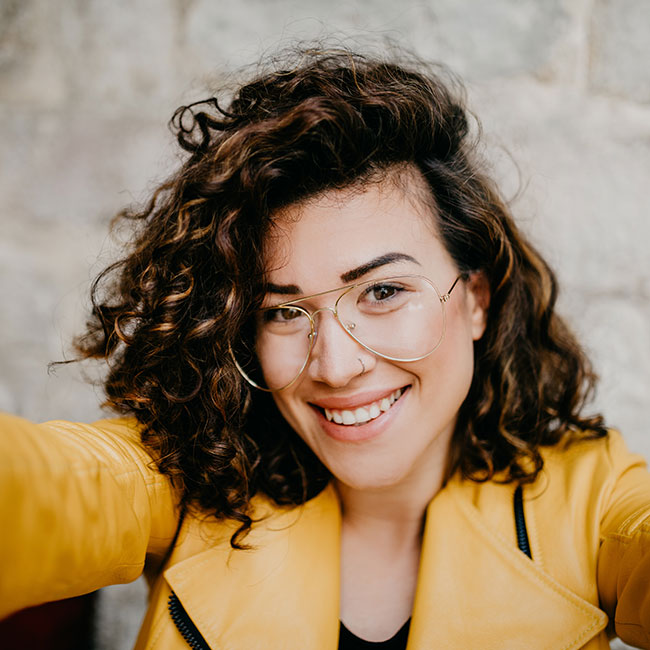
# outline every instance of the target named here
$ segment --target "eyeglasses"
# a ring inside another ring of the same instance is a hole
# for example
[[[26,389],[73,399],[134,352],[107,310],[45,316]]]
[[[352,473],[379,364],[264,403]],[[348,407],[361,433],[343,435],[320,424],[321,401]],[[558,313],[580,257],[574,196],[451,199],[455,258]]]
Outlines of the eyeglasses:
[[[365,349],[389,361],[410,362],[421,360],[433,353],[443,340],[446,326],[445,305],[457,283],[465,274],[460,274],[445,294],[441,294],[431,280],[421,275],[404,275],[357,283],[322,292],[258,310],[246,328],[239,344],[230,351],[238,371],[249,384],[264,391],[274,392],[286,389],[298,379],[306,367],[318,335],[315,318],[319,312],[329,311],[347,334]],[[318,297],[339,293],[333,307],[324,307],[309,311],[305,305]]]

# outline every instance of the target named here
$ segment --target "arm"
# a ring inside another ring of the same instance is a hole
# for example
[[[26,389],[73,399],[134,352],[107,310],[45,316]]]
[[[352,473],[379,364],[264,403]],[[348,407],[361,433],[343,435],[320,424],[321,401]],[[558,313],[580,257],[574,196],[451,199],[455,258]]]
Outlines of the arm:
[[[609,457],[614,481],[603,508],[604,515],[601,525],[601,542],[598,565],[598,584],[602,607],[614,622],[616,632],[626,643],[650,649],[650,476],[642,459],[628,452],[619,435],[612,432],[609,441]]]
[[[92,425],[56,421],[38,425],[11,416],[0,415],[0,589],[0,618],[26,606],[86,593],[108,584],[132,581],[141,574],[147,554],[162,555],[174,534],[176,519],[174,496],[167,479],[157,472],[151,458],[140,444],[134,420],[105,420]]]

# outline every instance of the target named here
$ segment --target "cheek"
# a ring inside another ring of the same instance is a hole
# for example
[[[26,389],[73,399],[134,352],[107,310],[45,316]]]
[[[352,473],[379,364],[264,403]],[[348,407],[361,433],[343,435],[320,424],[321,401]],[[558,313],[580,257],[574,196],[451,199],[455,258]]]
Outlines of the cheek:
[[[424,390],[438,406],[453,414],[459,409],[469,390],[473,376],[474,362],[474,350],[471,329],[463,323],[456,327],[448,329],[442,343],[429,359],[427,366],[420,374]]]

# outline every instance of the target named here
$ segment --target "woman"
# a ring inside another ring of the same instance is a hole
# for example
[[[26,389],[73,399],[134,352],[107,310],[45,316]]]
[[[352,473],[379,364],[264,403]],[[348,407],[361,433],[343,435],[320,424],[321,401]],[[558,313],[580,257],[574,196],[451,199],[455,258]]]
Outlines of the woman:
[[[153,590],[137,648],[569,648],[608,648],[608,633],[650,648],[650,478],[642,461],[626,451],[619,435],[581,411],[595,379],[578,345],[554,310],[556,286],[552,271],[516,228],[499,194],[480,168],[463,104],[451,82],[410,65],[369,59],[347,52],[303,52],[297,63],[260,76],[239,89],[226,109],[213,99],[178,110],[173,121],[188,159],[142,211],[128,214],[140,227],[128,256],[102,274],[93,287],[94,311],[79,352],[108,361],[107,403],[125,417],[89,425],[56,422],[36,426],[8,416],[3,419],[5,513],[11,534],[3,536],[3,612],[137,578],[144,569]]]

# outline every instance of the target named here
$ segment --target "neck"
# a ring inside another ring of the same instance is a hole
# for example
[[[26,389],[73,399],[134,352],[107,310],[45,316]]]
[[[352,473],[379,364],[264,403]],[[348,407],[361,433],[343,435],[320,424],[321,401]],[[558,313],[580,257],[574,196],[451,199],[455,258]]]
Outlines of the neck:
[[[420,538],[425,514],[428,505],[442,487],[444,464],[438,463],[424,471],[408,477],[393,486],[372,488],[354,487],[336,480],[335,484],[341,503],[344,528],[369,537],[381,534],[385,540],[387,536],[406,543],[416,537]]]

